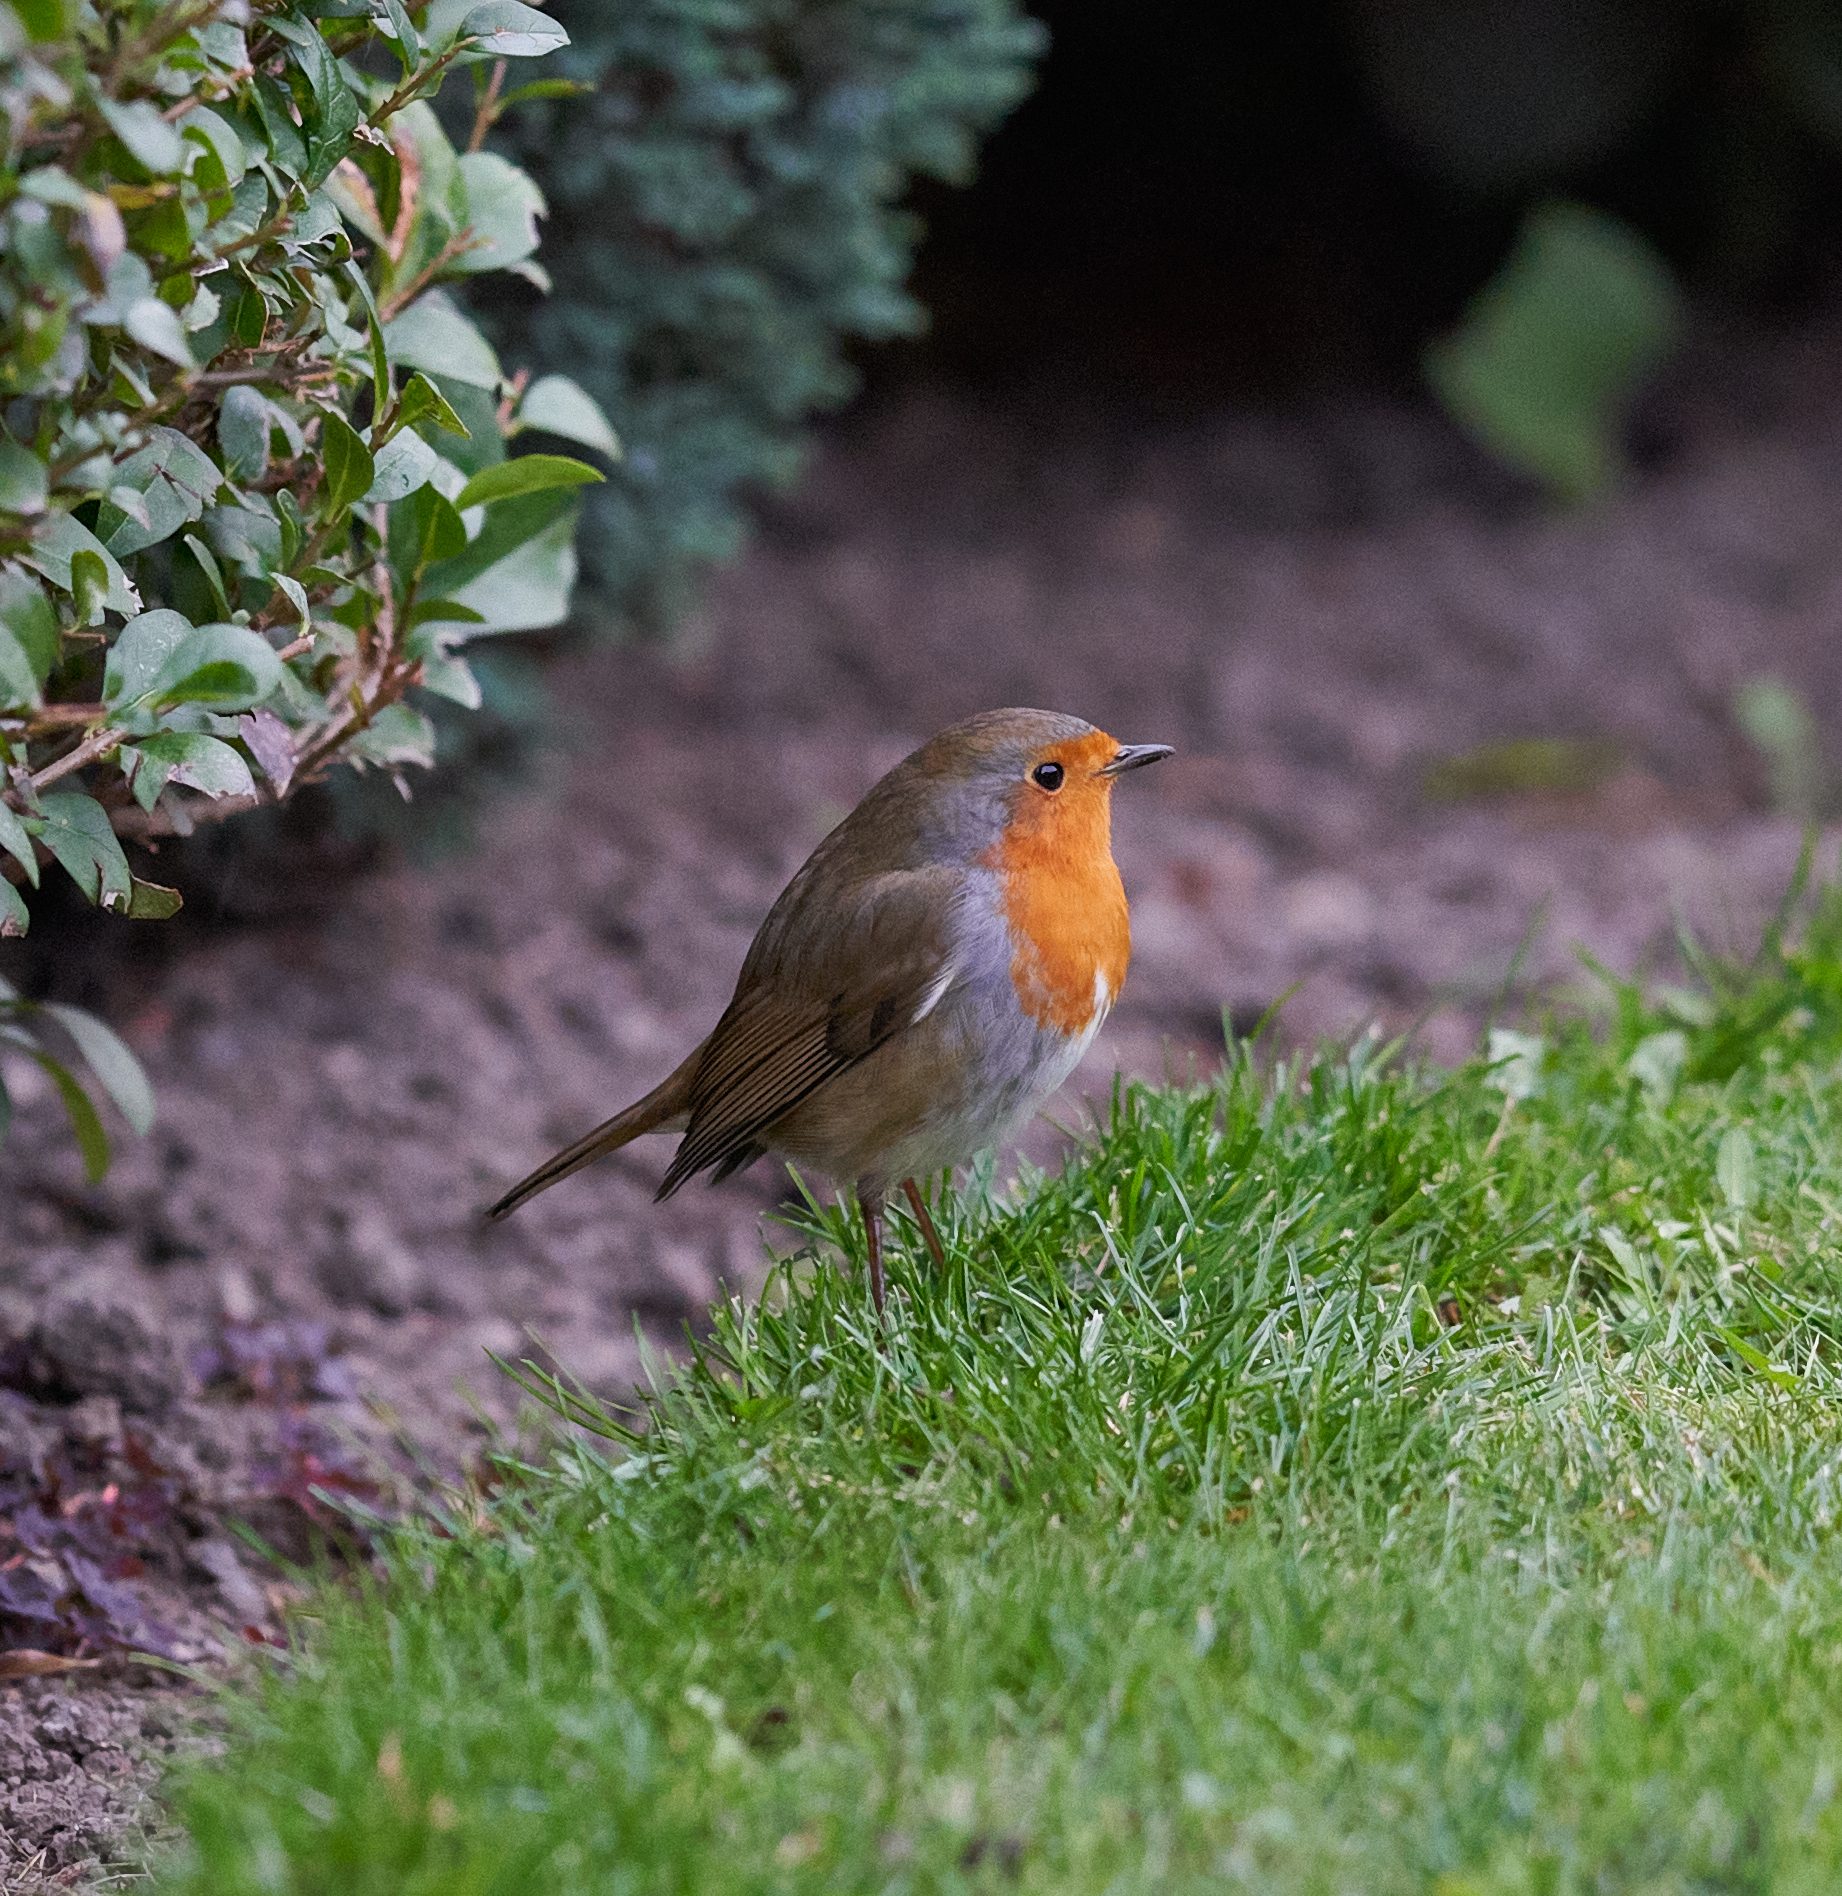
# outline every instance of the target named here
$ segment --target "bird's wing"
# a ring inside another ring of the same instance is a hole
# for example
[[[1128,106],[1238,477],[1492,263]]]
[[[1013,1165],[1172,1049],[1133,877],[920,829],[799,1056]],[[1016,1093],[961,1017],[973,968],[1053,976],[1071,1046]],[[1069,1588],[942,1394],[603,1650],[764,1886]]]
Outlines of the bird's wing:
[[[662,1199],[706,1166],[724,1173],[756,1156],[763,1133],[832,1078],[932,1011],[953,981],[952,911],[962,878],[956,870],[931,868],[882,874],[858,884],[821,919],[803,902],[797,928],[777,909],[764,925],[736,995],[704,1047],[692,1084],[686,1134],[658,1191]]]

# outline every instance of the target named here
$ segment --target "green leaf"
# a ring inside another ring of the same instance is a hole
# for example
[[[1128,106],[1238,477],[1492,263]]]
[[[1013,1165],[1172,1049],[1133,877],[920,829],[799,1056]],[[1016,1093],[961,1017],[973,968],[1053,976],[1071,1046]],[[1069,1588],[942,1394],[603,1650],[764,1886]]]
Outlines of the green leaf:
[[[36,888],[39,880],[37,858],[32,841],[19,817],[10,805],[0,800],[0,846],[20,864],[29,883]]]
[[[483,694],[476,674],[463,658],[441,651],[437,651],[424,660],[421,683],[425,690],[470,710],[478,710],[483,702]]]
[[[525,172],[495,153],[481,151],[463,154],[457,163],[465,198],[464,223],[477,245],[457,257],[452,268],[458,273],[469,274],[505,268],[532,255],[539,245],[538,220],[547,210],[541,190]]]
[[[93,1014],[65,1004],[44,1003],[43,1012],[57,1021],[68,1035],[99,1082],[135,1132],[144,1136],[151,1128],[156,1114],[152,1089],[138,1060],[115,1032]]]
[[[574,537],[577,508],[573,495],[553,492],[510,501],[493,510],[482,530],[460,556],[426,576],[428,587],[479,614],[481,632],[494,633],[544,629],[566,619],[576,572]]]
[[[51,1078],[59,1093],[77,1141],[89,1184],[99,1183],[106,1174],[110,1158],[110,1144],[97,1112],[78,1082],[62,1063],[42,1052],[34,1052],[33,1057]]]
[[[411,376],[402,393],[397,426],[404,427],[428,422],[463,439],[470,439],[470,431],[451,405],[426,375],[418,372]]]
[[[156,297],[142,297],[130,304],[123,316],[122,326],[133,339],[150,352],[182,368],[195,367],[195,361],[177,313],[167,304]]]
[[[589,465],[569,457],[544,454],[523,455],[485,468],[468,480],[454,502],[463,511],[473,506],[490,505],[498,501],[560,488],[570,488],[603,481],[606,477]]]
[[[7,879],[0,877],[0,939],[23,937],[28,932],[30,916],[24,900],[15,886]],[[0,1085],[0,1133],[4,1132],[7,1103],[4,1094],[4,1087]]]
[[[356,735],[346,748],[347,756],[387,767],[412,764],[426,767],[433,765],[435,737],[432,725],[423,713],[401,702],[382,706],[365,729]]]
[[[304,116],[305,156],[300,178],[311,189],[318,188],[346,154],[364,115],[362,107],[320,31],[272,13],[266,23],[294,46],[296,63],[307,80],[316,110]]]
[[[107,608],[108,584],[107,568],[101,554],[81,548],[72,555],[71,586],[78,624],[86,627],[101,623]]]
[[[388,538],[392,566],[400,576],[416,577],[434,563],[457,557],[468,545],[465,526],[453,505],[432,486],[426,484],[390,509]]]
[[[27,36],[32,42],[42,44],[62,38],[69,30],[69,0],[10,0],[11,7],[23,26]]]
[[[394,37],[394,50],[405,75],[415,71],[421,52],[421,40],[401,0],[381,0],[381,5]]]
[[[538,57],[549,54],[570,43],[568,34],[555,20],[518,0],[488,0],[470,10],[463,21],[459,37],[475,42],[478,56],[488,58]]]
[[[43,700],[30,656],[10,628],[0,621],[0,710],[37,709]]]
[[[407,620],[407,627],[412,630],[431,622],[449,626],[484,622],[479,614],[451,599],[425,596],[417,600]],[[416,649],[416,641],[410,640],[410,649]]]
[[[135,878],[127,915],[130,920],[164,920],[179,912],[184,904],[179,890]]]
[[[208,545],[194,534],[182,535],[182,543],[192,556],[213,596],[219,611],[228,619],[231,611],[230,599],[218,561]]]
[[[245,287],[232,293],[226,307],[226,319],[231,339],[246,348],[253,348],[260,344],[267,328],[268,308],[261,294],[252,288]]]
[[[373,419],[383,415],[390,404],[391,381],[388,351],[380,316],[370,285],[355,259],[348,258],[342,267],[343,273],[353,288],[365,313],[372,374]]]
[[[158,608],[131,619],[118,633],[105,661],[102,702],[112,709],[145,697],[173,650],[195,629],[185,615],[168,608]]]
[[[269,463],[271,426],[268,400],[249,385],[232,385],[220,401],[217,433],[227,472],[233,480],[244,483],[258,481],[266,471]]]
[[[184,158],[183,138],[150,101],[119,102],[99,94],[95,104],[114,135],[139,165],[155,176],[165,176],[179,170]]]
[[[503,378],[496,355],[476,326],[440,291],[432,291],[419,298],[384,327],[385,339],[393,362],[473,386],[495,389]]]
[[[1499,458],[1573,500],[1605,488],[1622,469],[1619,434],[1629,400],[1672,347],[1681,327],[1680,297],[1665,263],[1637,233],[1608,216],[1576,204],[1550,203],[1530,213],[1508,262],[1472,303],[1456,332],[1429,349],[1425,368],[1434,390],[1453,416]]]
[[[299,631],[304,634],[311,630],[311,610],[309,600],[305,590],[298,581],[285,574],[277,573],[274,577],[275,587],[288,601],[294,610]]]
[[[169,782],[194,789],[212,798],[227,796],[254,796],[255,784],[243,756],[222,740],[204,733],[163,731],[123,750],[121,755],[136,801],[150,812]]]
[[[202,156],[194,163],[194,178],[198,180],[200,167],[209,165],[213,174],[207,188],[216,191],[233,189],[243,181],[247,166],[247,155],[241,138],[232,124],[210,107],[194,106],[177,124],[181,137],[199,147]]]
[[[404,429],[393,435],[376,457],[373,482],[362,498],[366,504],[389,503],[402,499],[427,481],[437,462],[436,452],[412,429]]]
[[[29,517],[44,513],[48,492],[48,472],[40,459],[18,443],[0,437],[0,512]]]
[[[263,496],[255,495],[250,506],[220,506],[208,512],[204,524],[212,549],[253,579],[267,583],[274,572],[283,565],[284,534],[281,522]]]
[[[94,798],[75,792],[48,794],[41,799],[37,812],[23,818],[26,829],[40,840],[81,889],[88,900],[107,909],[127,909],[133,880],[120,844],[111,827],[107,813]]]
[[[486,511],[481,526],[462,550],[428,577],[425,591],[458,599],[459,589],[549,530],[559,521],[573,523],[579,510],[579,498],[573,490],[555,489],[504,501]]]
[[[299,179],[307,169],[306,146],[290,112],[290,101],[286,90],[273,78],[263,74],[256,77],[253,88],[258,113],[276,167],[290,178]]]
[[[105,547],[114,554],[129,555],[166,540],[200,518],[223,487],[223,474],[205,451],[178,430],[158,425],[148,430],[148,443],[113,470],[111,493],[123,490],[140,496],[146,520],[138,520],[112,499],[97,512],[96,529]]]
[[[19,553],[21,563],[40,573],[62,591],[73,593],[73,559],[82,552],[93,553],[102,560],[106,588],[101,608],[127,616],[140,611],[140,599],[117,559],[72,515],[55,513],[38,531],[30,547]]]
[[[234,624],[207,624],[191,630],[169,653],[142,696],[142,701],[155,706],[184,703],[224,711],[248,710],[269,697],[281,683],[282,666],[273,649],[258,633]]]
[[[366,493],[375,478],[375,464],[371,452],[357,432],[337,412],[327,412],[322,419],[322,447],[325,472],[324,510],[329,516],[346,510]]]
[[[583,388],[569,377],[556,374],[540,377],[529,386],[516,414],[521,426],[578,442],[614,460],[620,453],[619,441],[601,408]]]
[[[25,573],[13,567],[0,568],[0,624],[25,652],[36,686],[42,688],[59,653],[59,635],[56,616],[41,587]]]

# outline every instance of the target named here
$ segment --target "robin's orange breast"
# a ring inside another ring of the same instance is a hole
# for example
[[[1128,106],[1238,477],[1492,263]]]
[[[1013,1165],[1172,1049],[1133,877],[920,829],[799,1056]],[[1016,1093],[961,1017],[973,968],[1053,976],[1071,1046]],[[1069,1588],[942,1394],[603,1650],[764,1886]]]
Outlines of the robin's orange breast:
[[[1025,1014],[1038,1025],[1071,1036],[1087,1032],[1121,992],[1130,959],[1130,928],[1125,894],[1110,846],[1110,785],[1071,774],[1070,788],[1059,797],[1028,799],[984,860],[997,873],[1000,901],[1012,940],[1012,981]]]

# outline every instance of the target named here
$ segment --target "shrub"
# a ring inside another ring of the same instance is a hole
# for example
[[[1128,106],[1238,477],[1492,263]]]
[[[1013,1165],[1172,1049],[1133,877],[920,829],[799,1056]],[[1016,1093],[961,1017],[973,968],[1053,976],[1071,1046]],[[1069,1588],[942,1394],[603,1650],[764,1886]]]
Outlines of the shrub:
[[[913,333],[923,314],[903,289],[919,226],[899,205],[913,178],[964,180],[979,140],[1024,94],[1043,34],[1007,0],[598,0],[559,0],[557,15],[573,36],[555,69],[591,90],[586,98],[523,115],[514,137],[553,209],[544,252],[555,294],[498,311],[500,332],[540,361],[577,374],[609,414],[628,451],[606,486],[587,498],[583,546],[587,577],[605,603],[648,621],[669,618],[700,571],[736,548],[746,490],[787,480],[798,466],[802,423],[852,391],[846,343]]]
[[[577,488],[598,472],[564,455],[506,456],[507,441],[530,425],[612,452],[607,421],[562,377],[513,381],[447,287],[494,270],[531,276],[543,198],[529,178],[482,142],[508,102],[507,70],[567,44],[558,24],[517,0],[13,0],[0,6],[0,876],[0,936],[26,930],[28,892],[48,869],[72,878],[91,902],[123,916],[170,915],[180,895],[141,875],[126,851],[203,819],[279,799],[342,764],[394,773],[430,759],[429,696],[476,705],[467,640],[559,622],[569,608]],[[31,1015],[0,993],[0,1043],[51,1061],[94,1170],[102,1159],[69,1074],[36,1033],[69,1034],[120,1101],[118,1047],[66,1018]],[[428,102],[444,80],[471,67],[476,97],[459,152]]]

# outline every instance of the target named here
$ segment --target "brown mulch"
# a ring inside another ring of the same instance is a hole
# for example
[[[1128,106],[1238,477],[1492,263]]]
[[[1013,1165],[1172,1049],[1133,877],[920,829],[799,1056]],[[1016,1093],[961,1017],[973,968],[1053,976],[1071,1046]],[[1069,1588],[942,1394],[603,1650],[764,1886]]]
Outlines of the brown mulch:
[[[159,1090],[161,1123],[88,1189],[47,1091],[10,1065],[19,1118],[0,1162],[0,1613],[39,1600],[47,1642],[80,1649],[95,1584],[129,1589],[153,1649],[208,1663],[273,1629],[275,1584],[226,1523],[302,1548],[326,1525],[319,1490],[386,1493],[410,1466],[399,1433],[438,1468],[463,1468],[515,1405],[485,1352],[529,1353],[533,1334],[592,1386],[619,1391],[640,1366],[636,1332],[668,1344],[718,1290],[760,1280],[760,1219],[779,1192],[769,1169],[654,1207],[660,1148],[630,1150],[489,1230],[476,1210],[539,1156],[657,1078],[719,1009],[756,921],[797,862],[875,775],[936,725],[1011,701],[1075,710],[1127,738],[1175,741],[1181,757],[1121,792],[1116,846],[1133,900],[1138,953],[1125,999],[1084,1070],[1083,1085],[1213,1059],[1223,1010],[1246,1026],[1295,983],[1282,1030],[1292,1037],[1416,1023],[1434,1053],[1462,1053],[1509,978],[1540,987],[1577,978],[1576,943],[1622,969],[1663,963],[1679,909],[1719,943],[1745,944],[1785,884],[1798,845],[1731,713],[1737,687],[1766,672],[1790,680],[1833,730],[1842,691],[1842,541],[1833,524],[1842,453],[1842,350],[1827,332],[1734,351],[1708,344],[1648,419],[1675,451],[1600,510],[1557,516],[1515,493],[1424,410],[1376,403],[1279,418],[999,411],[950,394],[912,392],[841,429],[676,650],[608,649],[567,664],[559,680],[574,749],[531,794],[494,812],[476,852],[428,869],[397,864],[354,880],[245,863],[260,923],[184,937],[184,954],[126,949],[127,924],[103,922],[0,961],[110,1015],[138,1048]],[[184,1707],[116,1657],[100,1672],[0,1685],[0,1888],[75,1873],[109,1852]],[[1444,802],[1426,788],[1441,761],[1528,735],[1579,743],[1577,782]]]

